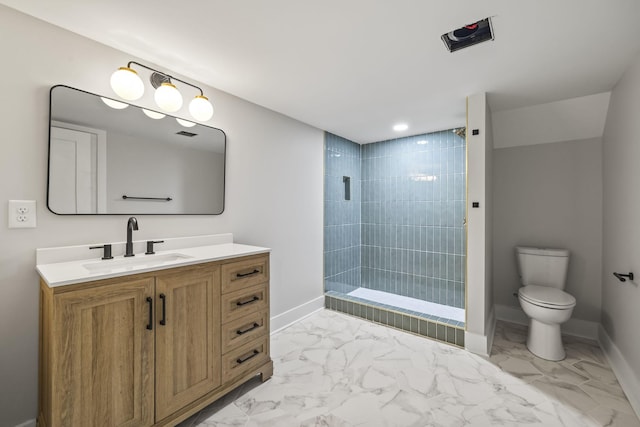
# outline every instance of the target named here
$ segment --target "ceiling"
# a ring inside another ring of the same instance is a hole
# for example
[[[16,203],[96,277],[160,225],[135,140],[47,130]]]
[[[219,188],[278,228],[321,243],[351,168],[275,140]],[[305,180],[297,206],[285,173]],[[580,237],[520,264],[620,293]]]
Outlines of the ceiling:
[[[319,1],[281,0],[185,0],[169,3],[147,0],[0,0],[3,4],[273,110],[360,143],[365,143],[465,125],[465,96],[485,91],[493,112],[610,91],[640,49],[640,0],[540,0],[536,1],[486,0],[433,1],[429,0],[325,0]],[[496,39],[450,54],[440,39],[441,34],[491,15]],[[398,134],[391,129],[396,122],[407,122],[409,129]]]

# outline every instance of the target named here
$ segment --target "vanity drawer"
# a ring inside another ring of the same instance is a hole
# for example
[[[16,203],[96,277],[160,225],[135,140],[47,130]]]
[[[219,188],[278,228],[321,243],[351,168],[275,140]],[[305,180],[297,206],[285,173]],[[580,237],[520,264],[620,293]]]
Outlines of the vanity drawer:
[[[222,300],[221,313],[223,322],[239,319],[249,314],[268,309],[268,292],[267,283],[263,283],[252,287],[221,295]]]
[[[222,356],[222,382],[224,383],[237,377],[245,374],[249,371],[258,367],[269,360],[269,336],[265,335],[238,348]]]
[[[265,310],[248,315],[234,321],[226,323],[222,326],[222,353],[226,353],[259,337],[268,333],[269,327],[268,323],[269,319],[268,311]]]
[[[222,293],[232,292],[259,284],[269,280],[269,258],[267,254],[262,256],[249,258],[241,261],[223,264],[221,269],[222,275]]]

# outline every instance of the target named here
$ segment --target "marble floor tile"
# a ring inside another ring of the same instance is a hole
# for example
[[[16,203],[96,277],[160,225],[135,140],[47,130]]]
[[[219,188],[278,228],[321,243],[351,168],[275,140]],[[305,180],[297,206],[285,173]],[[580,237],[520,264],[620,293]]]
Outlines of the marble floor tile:
[[[590,379],[590,378],[567,366],[562,363],[541,359],[536,357],[531,363],[535,368],[546,376],[558,380],[576,385],[583,383]]]
[[[639,427],[638,420],[597,345],[587,340],[567,339],[567,360],[560,362],[549,362],[533,356],[526,348],[527,327],[498,322],[491,357],[484,358],[455,347],[328,310],[323,310],[272,336],[271,353],[274,363],[274,376],[264,384],[257,379],[250,381],[178,426],[183,427],[325,426],[346,427],[503,426],[576,427],[618,426]]]
[[[596,380],[591,380],[579,386],[581,389],[590,396],[602,406],[614,410],[631,414],[635,414],[620,386],[616,385],[609,385]]]
[[[613,372],[608,366],[604,366],[599,364],[588,361],[580,361],[575,363],[571,366],[575,371],[591,379],[597,380],[609,385],[619,385],[617,380]]]
[[[598,422],[598,425],[612,427],[640,427],[640,422],[636,416],[610,409],[600,406],[599,406],[589,412],[588,415]]]
[[[531,383],[531,385],[544,392],[550,398],[554,400],[576,409],[581,412],[586,412],[599,404],[588,394],[579,387],[572,384],[546,377],[544,377]]]

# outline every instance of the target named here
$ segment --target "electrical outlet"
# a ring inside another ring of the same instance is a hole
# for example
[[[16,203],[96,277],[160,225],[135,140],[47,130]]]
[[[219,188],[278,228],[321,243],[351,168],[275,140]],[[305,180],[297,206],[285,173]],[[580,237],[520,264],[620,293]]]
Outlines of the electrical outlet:
[[[8,207],[8,228],[36,228],[36,200],[9,200]]]

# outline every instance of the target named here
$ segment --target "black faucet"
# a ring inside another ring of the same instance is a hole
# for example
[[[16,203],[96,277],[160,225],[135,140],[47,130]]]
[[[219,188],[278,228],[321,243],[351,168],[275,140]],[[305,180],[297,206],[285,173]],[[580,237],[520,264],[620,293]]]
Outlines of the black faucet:
[[[133,252],[132,233],[134,230],[138,231],[138,223],[136,217],[129,217],[127,224],[127,236],[126,249],[124,257],[131,257],[136,255]]]

